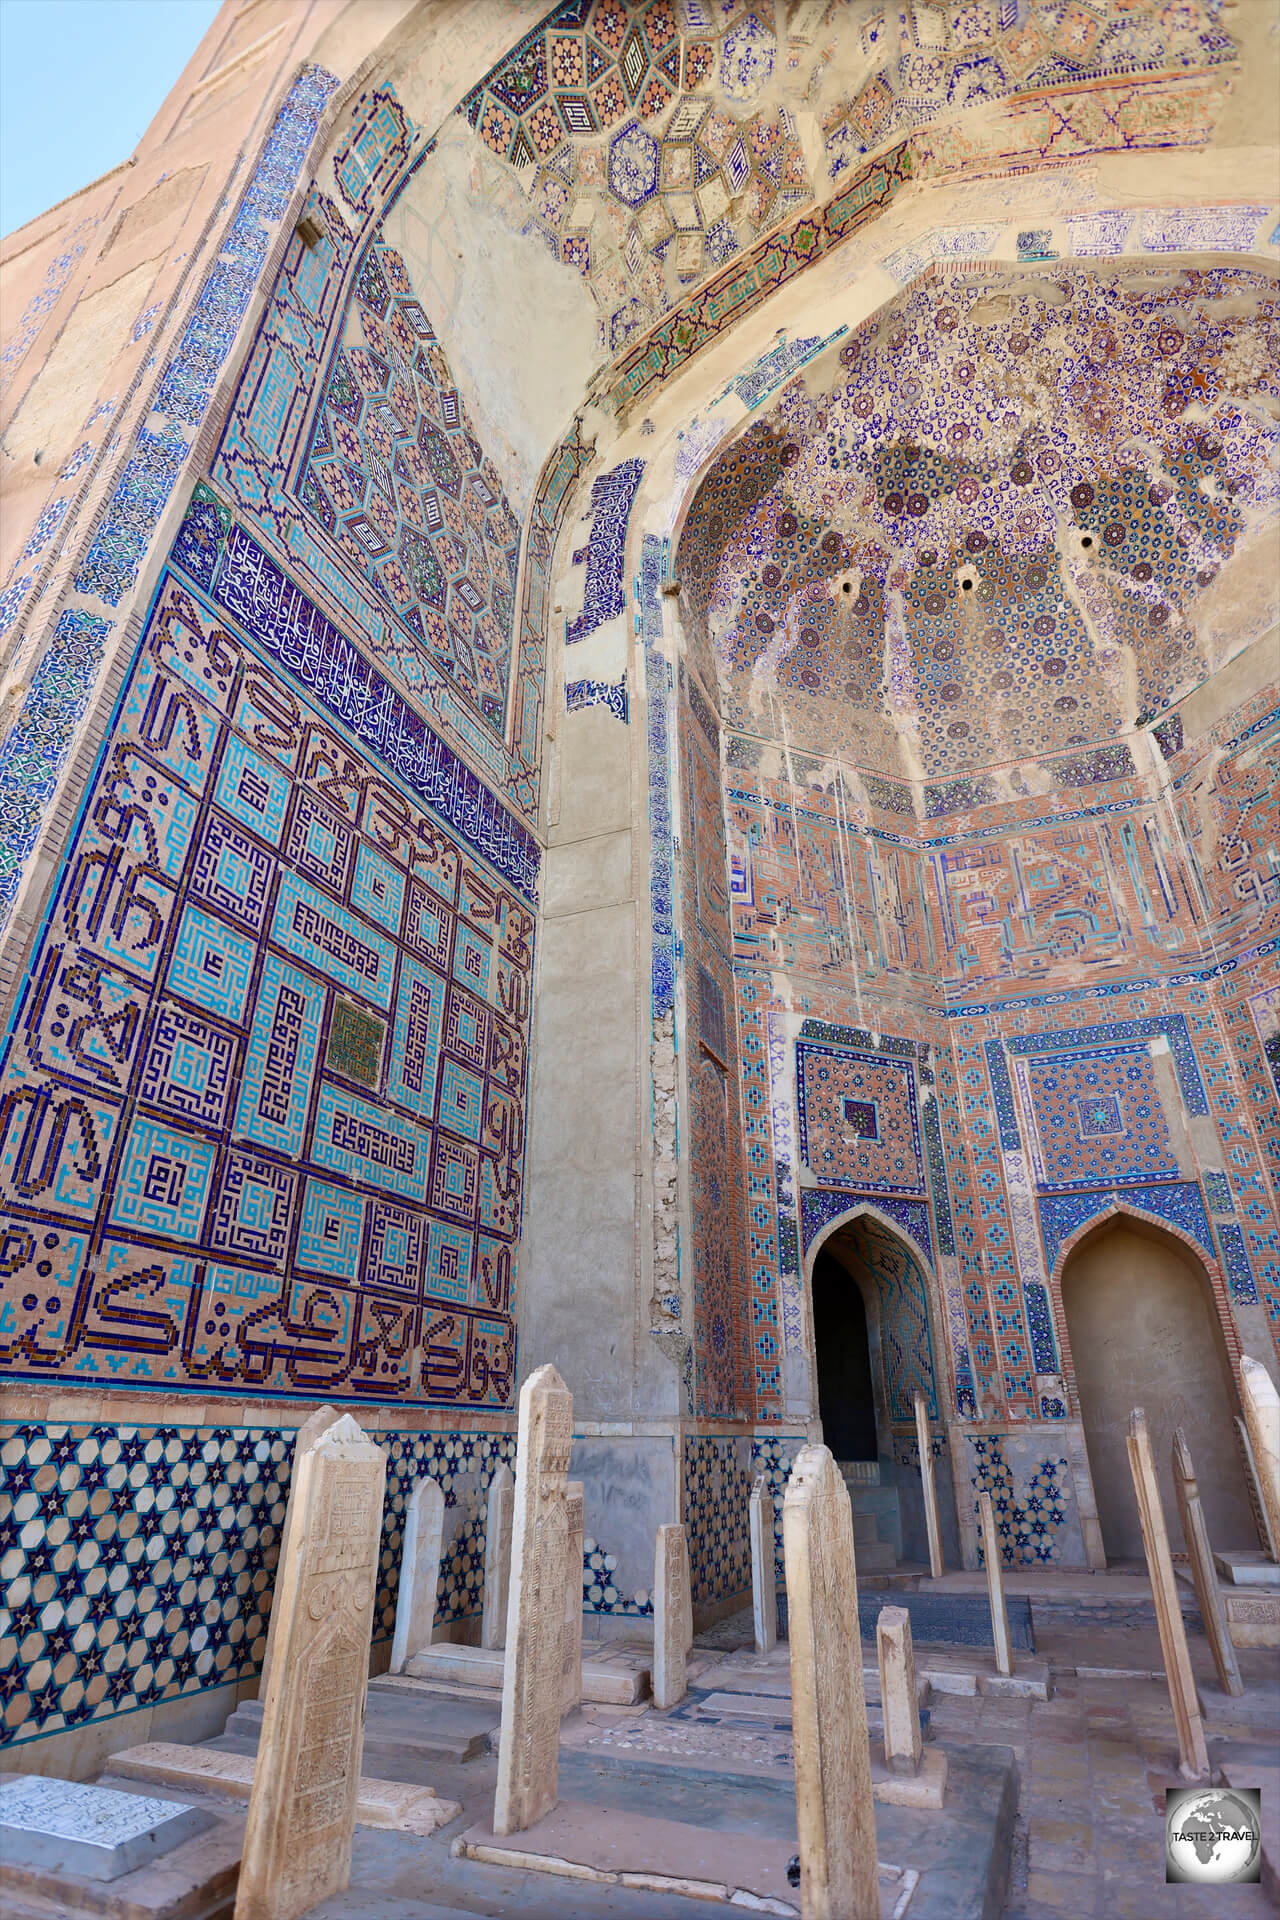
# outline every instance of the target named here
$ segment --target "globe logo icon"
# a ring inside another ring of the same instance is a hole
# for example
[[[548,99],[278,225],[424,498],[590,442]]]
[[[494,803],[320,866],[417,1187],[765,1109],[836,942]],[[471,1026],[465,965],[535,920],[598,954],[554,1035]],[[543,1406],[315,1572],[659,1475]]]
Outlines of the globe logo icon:
[[[1220,1788],[1169,1793],[1166,1813],[1167,1880],[1190,1883],[1217,1884],[1255,1880],[1259,1875],[1261,1846],[1259,1795],[1251,1790]]]

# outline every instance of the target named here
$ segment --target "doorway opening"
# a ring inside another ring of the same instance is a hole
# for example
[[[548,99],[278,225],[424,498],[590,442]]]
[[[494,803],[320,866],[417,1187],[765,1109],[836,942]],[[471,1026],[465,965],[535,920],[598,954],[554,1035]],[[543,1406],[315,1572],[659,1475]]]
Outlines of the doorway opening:
[[[1073,1249],[1062,1271],[1062,1300],[1103,1544],[1109,1563],[1143,1561],[1143,1547],[1127,1451],[1128,1417],[1137,1406],[1145,1411],[1166,1516],[1178,1544],[1171,1452],[1174,1431],[1181,1426],[1188,1441],[1215,1549],[1252,1549],[1258,1544],[1234,1433],[1235,1396],[1226,1351],[1206,1269],[1180,1240],[1134,1218],[1112,1218]]]
[[[872,1364],[866,1310],[861,1287],[826,1247],[817,1254],[812,1281],[819,1412],[826,1444],[839,1462],[872,1462],[879,1456]]]

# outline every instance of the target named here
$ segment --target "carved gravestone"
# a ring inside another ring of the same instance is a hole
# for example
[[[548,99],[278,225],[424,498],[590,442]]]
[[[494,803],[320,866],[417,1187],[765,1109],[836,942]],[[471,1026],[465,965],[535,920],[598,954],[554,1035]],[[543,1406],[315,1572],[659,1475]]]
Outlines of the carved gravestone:
[[[876,1920],[880,1907],[874,1812],[863,1677],[851,1503],[846,1485],[828,1448],[809,1445],[796,1458],[783,1502],[783,1536],[788,1605],[795,1776],[802,1920]]]
[[[562,1653],[563,1668],[562,1711],[567,1713],[582,1703],[583,1584],[585,1518],[585,1499],[583,1483],[571,1480],[566,1486],[566,1554],[564,1639]]]
[[[687,1657],[693,1642],[691,1586],[687,1538],[683,1524],[670,1523],[657,1528],[653,1598],[654,1618],[654,1653],[652,1680],[654,1704],[659,1708],[672,1708],[684,1697],[687,1687]]]
[[[749,1501],[749,1523],[752,1581],[754,1642],[757,1653],[767,1653],[775,1647],[777,1639],[777,1612],[774,1515],[774,1501],[766,1479],[761,1475],[753,1484]]]
[[[1280,1549],[1280,1397],[1270,1375],[1262,1364],[1243,1354],[1241,1362],[1242,1403],[1251,1447],[1259,1495],[1266,1513],[1272,1553]]]
[[[319,1435],[299,1458],[288,1552],[277,1583],[277,1634],[249,1805],[234,1920],[291,1920],[348,1884],[360,1769],[385,1479],[385,1457],[348,1415]]]
[[[403,1673],[406,1661],[430,1645],[436,1605],[445,1515],[444,1495],[438,1483],[428,1477],[416,1483],[406,1505],[399,1590],[390,1667],[391,1673]]]
[[[980,1539],[983,1550],[997,1671],[1004,1676],[1012,1676],[1013,1668],[1007,1610],[1004,1593],[1002,1547],[995,1523],[990,1493],[984,1489],[979,1495]]]
[[[504,1642],[509,1586],[514,1499],[514,1481],[510,1469],[503,1463],[494,1472],[487,1496],[481,1646],[487,1649],[501,1648]]]
[[[562,1695],[568,1534],[566,1508],[567,1477],[572,1441],[572,1398],[554,1366],[542,1366],[529,1376],[520,1393],[512,1552],[494,1826],[499,1836],[524,1830],[553,1809],[558,1799],[558,1758]]]
[[[1227,1694],[1239,1696],[1244,1689],[1217,1576],[1193,1461],[1183,1428],[1175,1429],[1172,1445],[1173,1478],[1181,1523],[1206,1636],[1210,1645],[1220,1684]]]
[[[920,1463],[923,1499],[931,1574],[934,1579],[940,1578],[944,1570],[928,1408],[923,1395],[918,1392],[914,1395],[914,1407]]]
[[[877,1622],[877,1650],[881,1695],[885,1760],[891,1772],[914,1776],[920,1769],[922,1746],[919,1706],[909,1610],[888,1605],[880,1610]]]
[[[1151,1444],[1143,1409],[1131,1412],[1127,1445],[1165,1670],[1179,1745],[1181,1774],[1190,1780],[1207,1777],[1209,1768],[1204,1729],[1164,1518]]]
[[[289,1491],[276,1570],[276,1581],[271,1610],[268,1619],[266,1644],[259,1684],[259,1699],[265,1700],[268,1689],[274,1646],[277,1616],[276,1597],[288,1553],[295,1505],[298,1465],[302,1455],[317,1437],[340,1417],[336,1409],[326,1404],[307,1417],[298,1430],[295,1438]]]

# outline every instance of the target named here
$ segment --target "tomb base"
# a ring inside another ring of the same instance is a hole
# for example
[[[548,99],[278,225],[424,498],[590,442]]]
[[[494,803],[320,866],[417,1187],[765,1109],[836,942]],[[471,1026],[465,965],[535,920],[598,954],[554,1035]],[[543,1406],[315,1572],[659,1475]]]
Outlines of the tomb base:
[[[1223,1580],[1237,1586],[1259,1587],[1280,1590],[1280,1567],[1259,1550],[1230,1550],[1214,1553],[1214,1563]]]
[[[110,1760],[113,1774],[192,1791],[201,1791],[247,1801],[252,1787],[256,1760],[253,1755],[201,1747],[186,1747],[173,1743],[152,1743],[118,1753]],[[438,1797],[430,1788],[361,1776],[358,1789],[355,1818],[357,1825],[429,1835],[456,1817],[461,1809],[456,1802]]]
[[[403,1676],[440,1685],[501,1691],[504,1668],[504,1651],[442,1641],[435,1643],[407,1660]],[[595,1704],[630,1705],[644,1697],[649,1691],[650,1656],[625,1648],[602,1648],[584,1653],[582,1664],[582,1699]]]
[[[795,1846],[774,1836],[718,1830],[626,1812],[610,1811],[605,1818],[599,1805],[565,1801],[532,1827],[514,1836],[497,1836],[484,1824],[473,1825],[454,1841],[452,1851],[458,1857],[657,1894],[680,1894],[720,1902],[760,1913],[799,1915],[799,1892],[788,1884],[787,1867]],[[909,1920],[910,1902],[920,1877],[914,1870],[880,1864],[880,1920]]]
[[[1280,1593],[1255,1590],[1248,1592],[1229,1592],[1225,1597],[1228,1630],[1233,1645],[1239,1648],[1280,1648]]]

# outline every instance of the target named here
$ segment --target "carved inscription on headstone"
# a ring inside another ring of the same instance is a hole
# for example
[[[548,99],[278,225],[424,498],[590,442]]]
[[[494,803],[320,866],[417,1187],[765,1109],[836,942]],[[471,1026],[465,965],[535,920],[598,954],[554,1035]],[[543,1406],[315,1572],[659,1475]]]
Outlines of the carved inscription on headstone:
[[[654,1657],[652,1681],[655,1706],[665,1709],[677,1705],[687,1690],[687,1656],[693,1642],[690,1566],[684,1525],[673,1523],[657,1528],[653,1598],[654,1614]]]
[[[583,1583],[585,1515],[584,1487],[581,1482],[569,1481],[566,1488],[566,1540],[565,1623],[562,1653],[562,1712],[570,1711],[582,1702]]]
[[[418,1481],[406,1504],[400,1580],[390,1671],[401,1674],[407,1660],[430,1645],[436,1604],[445,1515],[445,1499],[439,1484],[429,1477]]]
[[[385,1478],[385,1457],[350,1417],[343,1416],[312,1442],[298,1461],[289,1549],[277,1581],[278,1629],[250,1800],[234,1920],[290,1920],[348,1884],[359,1777]]]
[[[572,1440],[572,1397],[554,1367],[544,1365],[528,1377],[520,1393],[512,1551],[494,1829],[499,1835],[522,1831],[554,1808],[558,1795],[558,1762],[566,1602],[567,1544],[566,1487]]]
[[[510,1469],[503,1463],[495,1472],[489,1487],[486,1516],[483,1601],[481,1646],[488,1649],[500,1648],[504,1643],[509,1586],[514,1499],[514,1481]]]
[[[801,1909],[804,1920],[875,1920],[880,1910],[874,1812],[863,1680],[851,1503],[846,1485],[828,1448],[809,1445],[797,1456],[783,1502],[783,1535],[788,1604],[797,1819],[801,1873]]]
[[[296,1433],[291,1471],[290,1487],[276,1568],[276,1581],[271,1610],[268,1619],[267,1636],[259,1685],[259,1698],[265,1701],[273,1658],[278,1616],[276,1601],[288,1553],[295,1511],[298,1467],[302,1455],[319,1435],[335,1423],[340,1416],[334,1407],[326,1405],[314,1411],[302,1424]]]

